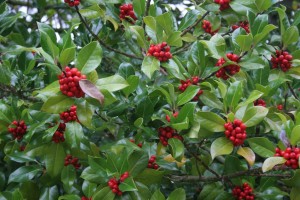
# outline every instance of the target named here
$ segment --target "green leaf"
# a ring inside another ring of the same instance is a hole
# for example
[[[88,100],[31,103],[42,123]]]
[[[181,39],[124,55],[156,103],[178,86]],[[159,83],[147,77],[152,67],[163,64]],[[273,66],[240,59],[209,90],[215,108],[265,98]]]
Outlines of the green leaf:
[[[169,35],[174,31],[174,27],[173,23],[172,14],[169,12],[165,12],[165,13],[156,17],[156,22],[163,28],[167,35]]]
[[[275,146],[271,141],[266,138],[260,137],[257,137],[253,138],[247,139],[247,141],[249,144],[252,150],[257,154],[262,157],[266,158],[274,156],[275,152]]]
[[[154,169],[147,168],[137,176],[136,175],[135,180],[140,182],[148,186],[155,184],[157,184],[161,183],[162,179],[163,179],[164,173],[163,171],[159,171]],[[157,163],[159,164],[158,161]]]
[[[204,91],[202,95],[199,96],[200,100],[204,103],[204,105],[208,106],[212,108],[216,108],[220,110],[224,109],[223,108],[222,102],[219,100],[215,94],[215,93],[210,92],[208,91]]]
[[[260,123],[265,118],[268,113],[268,109],[262,106],[255,106],[248,109],[247,109],[246,113],[242,119],[243,123],[248,127],[251,127],[256,125]]]
[[[130,29],[134,34],[137,38],[137,41],[140,47],[144,49],[147,49],[147,43],[145,37],[145,33],[143,27],[139,26],[130,26]]]
[[[225,120],[218,115],[212,112],[199,112],[198,111],[197,116],[200,120],[200,121],[201,128],[203,128],[209,131],[214,132],[221,132],[225,131],[224,124],[226,123]]]
[[[277,28],[276,26],[272,24],[267,24],[269,25],[264,26],[262,31],[254,36],[253,43],[254,47],[255,46],[261,41],[268,36],[269,36],[270,32]]]
[[[272,0],[255,0],[255,4],[259,12],[262,12],[268,9],[272,6]]]
[[[225,39],[222,36],[218,34],[216,34],[209,40],[211,41],[202,40],[200,41],[207,49],[210,55],[214,58],[218,59],[224,56],[225,55],[226,47]]]
[[[295,200],[300,199],[300,188],[298,187],[293,187],[291,190],[290,196],[291,200]]]
[[[142,151],[134,151],[128,158],[128,167],[130,176],[134,177],[139,174],[147,167],[148,159],[149,159],[147,154],[146,154]]]
[[[178,30],[181,31],[187,28],[195,23],[199,16],[200,12],[200,11],[193,9],[189,11],[188,11],[186,15],[184,16],[179,25]]]
[[[41,35],[41,45],[44,51],[48,53],[55,60],[59,53],[59,49],[56,45],[57,41],[56,40],[56,36],[54,30],[48,25],[43,23],[39,23],[38,21],[38,28]]]
[[[8,183],[15,182],[24,182],[28,181],[32,179],[39,173],[43,171],[42,167],[38,165],[32,165],[28,166],[23,166],[19,168],[10,174],[8,181]]]
[[[95,4],[91,6],[84,9],[80,9],[79,11],[81,14],[83,16],[88,19],[104,18],[105,16],[105,10],[104,10],[97,4]]]
[[[253,37],[251,33],[247,35],[240,35],[236,37],[236,42],[239,46],[242,52],[243,51],[249,51],[251,48],[253,40]]]
[[[174,31],[176,32],[172,32],[172,34],[170,34],[166,42],[167,42],[168,45],[172,46],[181,47],[183,44],[181,36],[181,32],[179,31]]]
[[[298,41],[299,37],[299,32],[297,27],[296,26],[292,26],[288,28],[282,36],[282,39],[284,47],[286,47],[291,44]]]
[[[63,147],[61,143],[55,144],[57,143],[52,143],[47,147],[45,149],[45,161],[46,171],[51,177],[56,178],[61,174],[62,169],[64,166],[64,159],[66,155],[66,154]]]
[[[234,110],[238,103],[241,99],[243,94],[243,86],[242,82],[238,81],[232,83],[228,89],[227,93],[224,100],[224,104],[228,106],[229,106],[230,109]]]
[[[59,58],[59,62],[62,66],[66,66],[72,61],[75,59],[76,52],[76,48],[75,47],[71,47],[71,48],[64,49],[61,53]]]
[[[300,170],[298,169],[294,171],[294,174],[292,178],[282,180],[287,186],[294,187],[300,187]]]
[[[282,157],[270,157],[266,159],[263,164],[262,169],[263,173],[264,173],[272,169],[274,166],[285,163],[286,161],[287,160]]]
[[[144,12],[145,12],[145,8],[146,4],[145,5],[146,1],[144,0],[133,0],[133,6],[134,10],[138,17],[139,16],[143,16]]]
[[[234,147],[231,141],[225,137],[221,137],[215,140],[214,141],[211,146],[211,150],[210,150],[212,158],[213,159],[218,156],[221,155],[226,155],[230,154],[233,150]]]
[[[160,68],[160,64],[159,60],[158,60],[154,57],[150,56],[146,56],[143,61],[142,64],[142,65],[141,69],[144,74],[145,74],[150,80],[155,71],[159,70]]]
[[[77,104],[77,116],[79,121],[85,126],[89,128],[92,128],[92,119],[95,109],[93,106],[86,101],[84,101],[79,104]]]
[[[69,166],[65,166],[62,170],[61,175],[61,180],[63,184],[65,190],[67,191],[71,191],[72,186],[73,186],[76,179],[76,173],[75,169],[73,165],[67,165]]]
[[[188,87],[187,88],[184,92],[179,95],[178,94],[177,102],[177,106],[180,106],[192,100],[196,95],[200,88],[199,87],[199,86],[192,85]]]
[[[107,187],[102,188],[101,190],[97,190],[93,196],[92,195],[92,199],[97,200],[114,200],[115,196],[115,192],[114,194],[111,189],[109,189],[111,188],[107,186]]]
[[[121,182],[120,186],[119,184],[119,188],[122,192],[131,191],[136,191],[138,190],[134,182],[132,177],[128,177],[124,182]]]
[[[172,138],[168,140],[168,143],[170,148],[171,154],[177,161],[181,161],[184,154],[184,146],[181,140],[174,138]]]
[[[72,194],[67,194],[69,195],[64,195],[59,197],[58,200],[81,200],[81,199],[78,195]]]
[[[149,200],[165,200],[165,196],[163,195],[159,189],[155,191],[151,197],[151,199]]]
[[[296,146],[299,141],[300,143],[300,125],[298,125],[294,127],[291,134],[290,141],[291,145],[295,146],[295,144]]]
[[[239,107],[245,106],[249,104],[254,102],[256,100],[260,98],[263,94],[263,93],[257,90],[253,90],[250,94],[248,98],[244,101],[239,104]]]
[[[59,196],[57,186],[55,185],[56,186],[49,187],[45,187],[42,189],[40,199],[51,200],[57,200]]]
[[[82,74],[87,74],[91,72],[97,68],[100,64],[102,59],[102,49],[98,42],[94,41],[93,41],[81,49],[78,54],[75,66],[80,70]]]
[[[185,200],[186,198],[186,194],[184,189],[182,188],[178,188],[172,192],[167,199],[168,200]]]
[[[82,127],[79,123],[75,122],[70,122],[66,124],[66,130],[64,134],[65,134],[66,142],[72,147],[79,148],[80,146],[80,142],[83,138],[84,136],[83,132]]]
[[[126,80],[129,85],[129,86],[125,88],[122,90],[127,97],[131,94],[137,89],[139,82],[139,77],[134,75],[130,75],[132,76],[129,76]]]
[[[53,96],[48,99],[47,100],[43,105],[41,109],[43,111],[51,113],[60,113],[66,110],[73,105],[75,100],[74,99],[69,97],[65,95],[55,95],[57,96]]]
[[[255,162],[255,155],[253,151],[248,147],[244,147],[240,146],[237,152],[237,154],[245,158],[250,166],[253,166]]]
[[[162,35],[163,31],[161,27],[159,27],[157,23],[155,18],[151,16],[146,16],[143,18],[145,25],[146,23],[146,27],[145,27],[147,35],[156,43],[160,43],[162,40]]]
[[[96,86],[101,90],[104,89],[110,91],[108,92],[112,92],[124,89],[124,88],[128,87],[128,84],[125,79],[121,76],[116,74],[117,75],[115,75],[100,79],[96,82]]]

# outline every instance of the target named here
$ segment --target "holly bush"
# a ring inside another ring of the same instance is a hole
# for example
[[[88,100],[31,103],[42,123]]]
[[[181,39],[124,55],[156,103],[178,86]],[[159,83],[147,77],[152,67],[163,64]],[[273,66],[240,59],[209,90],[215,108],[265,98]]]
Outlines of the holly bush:
[[[173,200],[196,199],[206,200],[255,199],[300,199],[300,114],[299,110],[300,64],[299,36],[300,16],[296,1],[287,7],[282,3],[269,0],[221,0],[189,1],[179,4],[172,4],[166,1],[134,0],[113,0],[17,1],[9,0],[0,4],[0,89],[1,93],[0,108],[0,199],[85,200],[89,199],[98,200],[129,199],[136,200]]]

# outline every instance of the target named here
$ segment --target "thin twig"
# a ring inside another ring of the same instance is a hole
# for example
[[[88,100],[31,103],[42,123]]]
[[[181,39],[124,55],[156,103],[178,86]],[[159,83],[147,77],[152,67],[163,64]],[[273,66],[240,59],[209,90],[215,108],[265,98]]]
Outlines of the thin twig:
[[[289,88],[289,89],[294,97],[295,97],[295,99],[299,100],[299,98],[294,91],[289,82],[286,82]]]
[[[150,4],[151,0],[147,0],[146,7],[144,15],[145,16],[143,17],[148,16],[150,7]],[[143,25],[143,29],[145,30],[145,25],[144,20],[142,21]]]
[[[179,48],[173,53],[171,54],[175,55],[178,54],[182,52],[184,52],[194,43],[189,43],[188,45],[181,47],[183,48]]]
[[[209,11],[208,11],[200,18],[192,25],[182,32],[180,36],[184,36],[186,34],[192,29],[200,23],[206,16],[207,15],[209,14]]]
[[[115,49],[109,46],[102,41],[91,29],[80,13],[78,8],[79,7],[75,6],[76,11],[81,21],[89,32],[94,38],[95,39],[103,46],[108,49],[117,53],[128,57],[137,59],[142,60],[144,59],[135,55],[129,54],[121,51],[117,49]]]

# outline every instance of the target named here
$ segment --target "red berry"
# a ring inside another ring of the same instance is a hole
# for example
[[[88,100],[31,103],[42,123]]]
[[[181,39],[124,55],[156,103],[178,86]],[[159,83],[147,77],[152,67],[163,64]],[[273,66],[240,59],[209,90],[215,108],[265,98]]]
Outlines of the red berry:
[[[160,44],[155,45],[151,44],[149,49],[148,50],[148,56],[152,56],[156,57],[159,61],[163,62],[167,61],[172,58],[172,54],[168,51],[170,51],[170,47],[168,46],[166,42],[163,42]]]
[[[134,13],[132,4],[124,4],[119,7],[120,13],[120,15],[119,16],[121,21],[124,20],[125,20],[131,23],[132,24],[134,24],[137,19],[137,18]]]
[[[245,132],[246,127],[242,122],[241,120],[235,119],[234,122],[229,122],[224,124],[224,128],[226,129],[224,133],[227,138],[232,141],[232,143],[236,146],[242,145],[247,136],[246,131]]]

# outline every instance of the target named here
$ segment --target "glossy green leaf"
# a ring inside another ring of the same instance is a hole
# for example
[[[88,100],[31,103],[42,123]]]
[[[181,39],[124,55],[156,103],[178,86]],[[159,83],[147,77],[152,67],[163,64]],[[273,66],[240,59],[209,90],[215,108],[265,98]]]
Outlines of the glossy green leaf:
[[[113,193],[111,189],[109,189],[111,188],[107,186],[107,187],[102,188],[101,190],[97,190],[95,194],[92,197],[92,199],[99,200],[113,200],[115,197],[115,193]]]
[[[171,34],[169,36],[166,42],[167,42],[168,45],[173,46],[179,47],[183,45],[182,39],[181,37],[181,33],[180,31],[176,31]]]
[[[128,164],[129,172],[130,176],[134,177],[139,174],[147,167],[148,159],[149,159],[147,154],[146,154],[142,151],[134,151],[128,158]]]
[[[263,164],[262,169],[263,172],[266,172],[272,169],[274,166],[282,164],[286,162],[286,161],[287,160],[282,157],[270,157],[266,159]]]
[[[247,110],[246,113],[242,119],[243,123],[248,127],[251,127],[256,125],[263,121],[263,119],[267,116],[268,112],[268,109],[262,106],[255,106]]]
[[[294,187],[300,187],[300,170],[298,169],[294,171],[293,177],[288,179],[284,179],[282,180],[284,184],[285,183],[287,186]]]
[[[166,199],[169,200],[185,200],[186,198],[186,194],[184,189],[182,188],[177,188],[176,190],[172,191],[168,198]]]
[[[262,157],[266,158],[274,156],[275,152],[275,146],[271,141],[266,138],[260,137],[254,137],[256,138],[251,138],[247,139],[248,142],[252,150],[257,154]]]
[[[199,118],[201,127],[202,129],[202,127],[207,130],[213,132],[220,132],[225,131],[224,124],[226,123],[225,120],[218,115],[212,112],[198,112],[197,114],[197,118]]]
[[[237,81],[233,83],[232,83],[228,89],[227,93],[224,100],[225,105],[229,106],[233,111],[237,105],[239,101],[240,101],[243,94],[243,86],[242,82],[238,81]]]
[[[56,178],[61,174],[62,169],[64,166],[64,159],[66,154],[62,144],[60,143],[52,143],[47,147],[45,149],[45,161],[46,171],[51,177]]]
[[[147,43],[145,37],[145,33],[143,27],[139,26],[130,26],[130,29],[136,37],[137,38],[137,42],[141,48],[146,49],[147,49]]]
[[[239,46],[242,51],[249,51],[251,48],[253,40],[253,37],[251,33],[247,35],[240,35],[236,37],[236,42]]]
[[[216,109],[222,110],[223,108],[222,102],[219,100],[215,94],[215,93],[210,92],[208,91],[204,91],[202,95],[199,96],[200,100],[206,105],[212,108],[218,108]]]
[[[98,42],[95,41],[90,43],[81,49],[78,54],[76,62],[76,67],[80,70],[82,74],[87,74],[91,72],[97,68],[100,64],[102,59],[102,49]]]
[[[172,16],[170,12],[165,12],[165,13],[156,17],[156,22],[163,28],[167,35],[170,35],[174,30],[173,21]]]
[[[43,170],[41,166],[37,165],[31,165],[29,166],[23,166],[19,168],[10,174],[8,181],[8,183],[15,182],[25,182],[30,180],[34,178],[37,174],[42,172]]]
[[[66,110],[71,107],[74,103],[75,100],[74,99],[62,94],[54,96],[53,96],[48,99],[47,100],[43,105],[41,109],[43,111],[50,113],[60,113]]]
[[[136,186],[132,177],[129,177],[125,179],[125,181],[120,183],[119,188],[122,192],[131,191],[136,191],[138,190]]]
[[[151,199],[149,200],[165,200],[165,196],[162,194],[160,190],[156,190],[151,197]]]
[[[66,130],[64,134],[66,141],[71,147],[75,147],[79,148],[80,147],[80,143],[84,136],[83,132],[82,127],[79,123],[75,122],[70,122],[66,124]]]
[[[144,0],[133,0],[133,6],[134,10],[137,15],[138,16],[142,16],[144,14],[146,5],[146,1]]]
[[[172,138],[168,140],[168,143],[170,148],[171,154],[177,161],[181,161],[182,158],[184,154],[184,146],[181,140],[174,138]]]
[[[255,0],[255,4],[256,6],[260,13],[261,12],[262,12],[270,8],[272,4],[272,0]]]
[[[177,106],[180,106],[192,100],[196,95],[200,88],[197,86],[192,85],[188,87],[184,92],[179,95],[178,94],[177,102]]]
[[[288,28],[282,36],[282,40],[285,47],[286,47],[291,44],[298,41],[299,37],[299,31],[297,27],[296,26],[292,26]]]
[[[75,59],[76,52],[76,48],[75,47],[71,47],[71,48],[64,49],[61,53],[59,58],[59,62],[62,66],[66,66],[70,64],[69,63]]]
[[[220,155],[226,155],[230,154],[233,150],[234,147],[232,141],[231,141],[225,137],[221,137],[215,140],[214,141],[211,146],[210,152],[211,152],[212,159]]]
[[[255,155],[253,151],[248,147],[239,147],[238,152],[237,150],[237,154],[245,158],[249,165],[252,166],[254,165],[255,161]]]
[[[188,11],[186,15],[184,16],[179,25],[178,30],[181,31],[187,28],[193,24],[195,23],[199,16],[200,12],[197,10],[193,10],[195,9]]]
[[[126,80],[129,86],[125,88],[122,90],[127,97],[131,94],[137,89],[139,82],[139,77],[134,75],[130,75],[132,76],[129,76]]]
[[[84,101],[79,104],[77,104],[77,117],[80,123],[81,123],[85,126],[89,128],[92,128],[92,119],[95,109],[93,106],[86,101]]]
[[[151,79],[155,71],[159,70],[160,68],[160,64],[159,60],[158,60],[154,57],[150,56],[146,56],[143,61],[141,69],[144,74],[149,78]]]
[[[108,91],[112,92],[124,89],[124,88],[128,87],[128,84],[124,78],[119,75],[115,74],[117,75],[115,75],[100,79],[96,82],[96,86],[101,90],[104,89]]]
[[[291,145],[297,145],[298,142],[300,142],[300,125],[298,125],[294,127],[291,134],[290,141]]]

